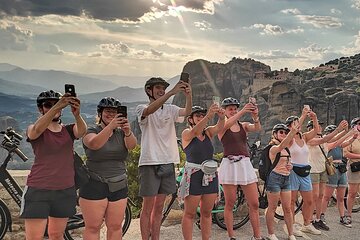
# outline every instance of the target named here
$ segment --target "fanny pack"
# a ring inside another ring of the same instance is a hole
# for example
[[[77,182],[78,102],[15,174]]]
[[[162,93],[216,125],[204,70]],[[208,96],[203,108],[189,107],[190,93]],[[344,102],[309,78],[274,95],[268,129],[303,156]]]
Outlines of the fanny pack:
[[[293,170],[298,176],[303,177],[307,177],[310,173],[311,166],[309,165],[305,165],[307,166],[301,166],[303,167],[297,166],[293,166]]]
[[[360,162],[354,162],[350,164],[351,172],[356,172],[360,171]]]
[[[214,160],[210,159],[212,160],[205,160],[201,165],[201,169],[204,173],[205,174],[211,175],[216,173],[217,171],[218,166],[218,162]]]
[[[174,164],[172,163],[168,163],[170,164],[161,164],[156,166],[155,169],[155,174],[159,177],[166,177],[171,176],[174,172]]]
[[[347,172],[347,168],[346,164],[342,163],[337,164],[339,165],[335,165],[335,168],[339,170],[338,171],[341,173],[343,173]]]
[[[114,192],[118,191],[127,187],[127,183],[128,183],[127,179],[127,175],[125,174],[123,174],[121,175],[109,178],[105,178],[105,182],[107,183],[110,192]]]

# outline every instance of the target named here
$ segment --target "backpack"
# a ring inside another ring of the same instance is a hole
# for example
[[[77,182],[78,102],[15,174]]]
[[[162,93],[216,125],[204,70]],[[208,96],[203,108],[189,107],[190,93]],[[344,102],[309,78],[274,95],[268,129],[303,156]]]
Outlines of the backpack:
[[[260,179],[266,182],[267,178],[271,171],[275,168],[278,163],[280,159],[281,152],[277,153],[277,154],[273,163],[271,161],[269,157],[269,151],[272,146],[275,146],[269,144],[263,149],[260,156],[259,167],[259,175]],[[285,148],[285,149],[288,153],[290,155],[288,148]]]

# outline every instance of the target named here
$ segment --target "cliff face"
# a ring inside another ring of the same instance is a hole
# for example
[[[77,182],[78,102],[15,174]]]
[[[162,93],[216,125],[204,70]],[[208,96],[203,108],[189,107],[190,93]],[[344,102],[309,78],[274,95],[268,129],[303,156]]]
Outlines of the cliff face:
[[[210,106],[213,96],[218,96],[222,99],[230,96],[239,99],[243,106],[247,101],[249,96],[255,96],[259,106],[263,132],[250,135],[250,142],[259,139],[265,144],[269,139],[271,129],[276,123],[283,122],[289,115],[300,115],[304,104],[308,104],[317,114],[319,119],[327,124],[337,124],[343,119],[349,120],[360,115],[360,54],[351,57],[334,60],[315,68],[292,72],[286,70],[272,71],[269,66],[251,59],[233,59],[226,64],[214,63],[203,60],[197,60],[187,63],[182,71],[190,73],[193,95],[193,105]],[[180,94],[175,96],[173,103],[180,106],[184,106],[185,98]],[[178,133],[180,134],[185,125],[178,126]],[[251,118],[245,115],[242,120],[246,121]]]

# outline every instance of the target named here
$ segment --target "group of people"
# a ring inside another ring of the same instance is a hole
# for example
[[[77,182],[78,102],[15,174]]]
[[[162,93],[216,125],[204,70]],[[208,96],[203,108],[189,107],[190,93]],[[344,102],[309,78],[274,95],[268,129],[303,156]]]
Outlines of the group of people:
[[[254,239],[263,239],[260,229],[258,194],[257,186],[258,178],[250,160],[247,139],[248,132],[261,131],[258,106],[250,101],[241,108],[238,99],[227,97],[220,103],[213,103],[208,110],[202,106],[193,106],[191,84],[181,80],[170,90],[166,91],[169,84],[162,78],[152,77],[144,85],[150,103],[137,106],[136,113],[141,132],[141,152],[139,160],[139,194],[143,199],[140,217],[140,231],[143,240],[159,240],[163,205],[166,197],[176,191],[175,170],[174,164],[180,163],[175,124],[186,118],[188,126],[181,134],[182,144],[186,157],[183,177],[179,189],[179,195],[184,202],[184,212],[182,220],[183,239],[192,239],[193,225],[197,209],[200,204],[200,222],[202,239],[211,239],[211,211],[218,197],[220,183],[223,187],[225,202],[224,216],[228,234],[230,240],[237,239],[233,227],[233,209],[236,199],[237,188],[241,186],[247,202]],[[62,239],[68,218],[75,213],[76,199],[73,160],[73,141],[81,137],[87,158],[86,164],[90,173],[90,181],[79,189],[80,205],[85,223],[84,240],[99,239],[101,226],[105,222],[107,229],[107,239],[122,239],[122,226],[128,195],[125,161],[129,151],[136,146],[137,140],[132,132],[126,116],[119,112],[120,101],[110,97],[103,98],[98,104],[96,126],[88,128],[80,114],[80,99],[67,93],[63,95],[51,90],[40,94],[36,100],[40,115],[39,119],[27,128],[27,139],[32,145],[35,156],[34,164],[28,177],[22,203],[21,217],[25,219],[26,239],[42,239],[47,225],[49,239]],[[274,225],[274,214],[280,198],[290,240],[294,240],[303,233],[321,234],[320,230],[329,230],[325,220],[326,207],[335,188],[341,224],[351,228],[351,211],[346,214],[343,205],[345,189],[349,185],[348,207],[351,209],[360,183],[360,172],[349,170],[360,161],[360,118],[352,119],[350,131],[346,120],[337,125],[328,125],[323,132],[315,112],[305,105],[300,117],[292,116],[273,127],[268,157],[273,164],[273,169],[268,175],[265,183],[269,205],[266,215],[268,239],[276,240]],[[302,212],[305,224],[299,230],[294,223],[294,207],[299,191],[304,201]],[[224,155],[219,168],[213,159],[214,149],[212,141],[215,136],[222,142]],[[70,105],[75,120],[75,124],[63,125],[60,120],[62,109]],[[178,93],[185,94],[185,108],[166,103],[168,99]],[[325,161],[331,155],[337,172],[332,175],[326,174]],[[310,118],[306,133],[301,131],[305,118]],[[240,121],[246,113],[251,116],[252,122]],[[349,162],[344,162],[345,156]]]

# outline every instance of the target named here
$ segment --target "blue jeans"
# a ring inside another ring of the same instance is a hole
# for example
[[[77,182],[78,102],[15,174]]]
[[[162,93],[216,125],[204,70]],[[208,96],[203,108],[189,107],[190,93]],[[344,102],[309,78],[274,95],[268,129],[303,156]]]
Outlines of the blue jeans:
[[[274,193],[286,191],[290,191],[290,185],[289,176],[282,175],[273,171],[269,174],[269,175],[266,182],[266,187],[268,192],[272,192]]]

